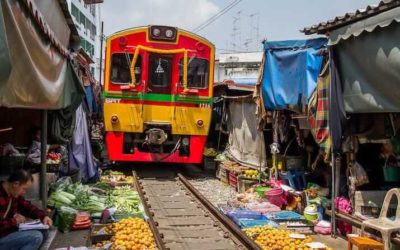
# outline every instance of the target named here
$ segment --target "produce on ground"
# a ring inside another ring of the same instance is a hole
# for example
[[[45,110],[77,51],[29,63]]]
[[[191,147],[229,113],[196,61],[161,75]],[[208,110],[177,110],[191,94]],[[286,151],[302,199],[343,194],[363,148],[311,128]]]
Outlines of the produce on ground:
[[[312,250],[308,247],[305,244],[313,242],[311,236],[305,236],[305,239],[290,238],[290,236],[293,232],[286,230],[279,229],[275,229],[269,226],[261,226],[245,229],[244,228],[244,233],[252,239],[264,250]],[[326,248],[326,250],[333,250],[330,248]]]
[[[259,178],[261,174],[261,178],[265,178],[267,177],[266,173],[262,172],[260,174],[259,170],[245,170],[243,176],[243,177],[251,179],[259,179]]]
[[[59,216],[58,229],[62,232],[68,232],[70,231],[71,225],[78,211],[74,209],[67,207],[62,206],[59,210]]]
[[[107,246],[113,243],[110,241],[101,241],[103,242],[99,242],[95,244],[92,244],[91,248],[100,249],[108,249]]]
[[[91,187],[78,183],[70,184],[57,189],[51,194],[48,201],[48,205],[52,207],[60,208],[61,206],[65,206],[81,210],[87,211],[90,213],[97,213],[101,212],[106,208],[105,204],[106,198],[99,195],[93,191]]]
[[[143,219],[137,218],[128,218],[112,224],[112,230],[115,234],[113,238],[112,237],[113,244],[110,249],[113,250],[125,250],[156,249],[153,235],[149,227]]]
[[[105,183],[114,182],[121,182],[132,183],[133,181],[133,176],[117,175],[106,175],[101,177],[101,182],[107,182]]]
[[[121,212],[125,213],[132,214],[140,212],[139,206],[140,202],[140,198],[138,192],[132,190],[132,187],[128,186],[121,186],[114,189],[109,193],[105,202],[107,206],[116,208],[117,212]]]
[[[89,214],[80,212],[76,214],[74,222],[72,226],[72,230],[81,230],[90,228],[91,224],[92,224],[90,219],[90,215]]]

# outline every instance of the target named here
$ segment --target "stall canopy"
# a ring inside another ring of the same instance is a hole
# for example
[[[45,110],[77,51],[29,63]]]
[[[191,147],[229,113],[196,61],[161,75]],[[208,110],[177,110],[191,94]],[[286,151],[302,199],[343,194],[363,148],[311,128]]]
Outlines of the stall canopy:
[[[1,7],[0,26],[0,57],[1,61],[0,94],[0,106],[12,108],[28,108],[52,110],[65,108],[71,106],[78,106],[76,102],[81,102],[85,93],[79,79],[76,75],[68,58],[69,56],[68,49],[71,36],[71,30],[64,13],[60,1],[20,0],[4,0],[0,2]],[[9,70],[7,75],[8,66]]]
[[[337,61],[337,69],[340,82],[342,95],[345,113],[368,113],[391,112],[400,112],[400,93],[397,89],[400,81],[400,1],[387,0],[381,1],[376,5],[372,5],[362,10],[358,10],[354,13],[347,13],[342,17],[336,17],[335,19],[307,28],[303,29],[303,33],[310,34],[316,33],[320,34],[329,33],[329,45],[332,46],[334,59]]]
[[[283,109],[306,104],[310,97],[316,86],[317,78],[321,68],[323,57],[319,52],[321,48],[325,47],[327,43],[327,39],[323,38],[317,38],[317,39],[264,42],[264,51],[265,61],[263,70],[262,85],[262,96],[265,107],[269,110]]]

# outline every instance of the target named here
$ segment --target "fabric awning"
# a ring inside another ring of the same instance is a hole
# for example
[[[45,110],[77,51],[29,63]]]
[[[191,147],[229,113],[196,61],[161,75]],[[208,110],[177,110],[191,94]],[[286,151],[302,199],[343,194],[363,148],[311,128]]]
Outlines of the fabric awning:
[[[342,27],[332,31],[329,34],[329,45],[335,45],[339,43],[344,40],[347,40],[352,37],[358,37],[362,34],[367,32],[368,33],[372,32],[379,27],[384,28],[395,22],[397,23],[400,22],[400,7],[398,7],[381,13],[377,15],[359,21]]]
[[[7,77],[0,77],[0,106],[12,108],[25,108],[53,110],[66,108],[76,101],[83,100],[79,96],[84,97],[85,92],[68,59],[59,52],[68,47],[70,36],[70,30],[58,1],[30,1],[37,15],[33,16],[25,2],[16,0],[5,0],[0,2],[3,14],[0,18],[4,23],[4,30],[0,29],[0,62],[4,63],[2,56],[8,53],[10,57],[10,65],[11,71]],[[8,46],[2,45],[1,41],[6,41]],[[43,23],[42,27],[38,23],[38,19]]]
[[[288,108],[292,106],[307,104],[310,97],[316,86],[317,78],[322,66],[323,56],[318,51],[327,45],[327,38],[318,38],[316,39],[269,42],[264,42],[265,60],[262,78],[262,96],[265,106],[268,110],[272,110]]]
[[[396,21],[385,27],[377,29],[370,33],[366,33],[354,39],[349,39],[332,46],[337,56],[339,76],[342,84],[343,97],[345,112],[351,113],[400,112],[400,93],[399,89],[400,81],[400,24]],[[400,9],[393,9],[399,11]]]

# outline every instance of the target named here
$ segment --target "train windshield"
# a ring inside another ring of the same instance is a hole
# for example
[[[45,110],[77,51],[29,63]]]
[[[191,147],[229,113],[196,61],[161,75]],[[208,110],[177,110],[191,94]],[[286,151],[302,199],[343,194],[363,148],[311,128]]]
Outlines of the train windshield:
[[[149,59],[149,80],[150,84],[154,87],[166,88],[170,87],[171,83],[172,71],[172,56],[168,55],[150,54]]]
[[[208,68],[209,68],[208,61],[204,59],[196,58],[189,60],[188,64],[187,83],[187,87],[190,88],[195,88],[202,89],[207,88],[208,78],[209,73]],[[181,86],[183,86],[183,59],[181,59],[180,64],[180,76],[179,81]]]
[[[111,82],[115,84],[128,84],[131,82],[130,67],[133,58],[133,54],[123,53],[113,53],[111,61],[112,61],[110,77]],[[142,57],[139,55],[136,62],[135,69],[135,74],[136,84],[140,83],[141,79]]]

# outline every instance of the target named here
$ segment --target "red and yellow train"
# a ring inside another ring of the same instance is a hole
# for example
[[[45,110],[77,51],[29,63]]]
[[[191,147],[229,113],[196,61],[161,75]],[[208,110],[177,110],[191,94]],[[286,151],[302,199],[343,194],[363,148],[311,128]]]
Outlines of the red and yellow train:
[[[211,42],[193,33],[173,27],[163,26],[150,26],[129,29],[113,34],[107,38],[105,62],[104,106],[104,116],[106,135],[106,143],[110,160],[121,162],[150,162],[201,163],[211,118],[212,107],[214,56],[215,48]]]

